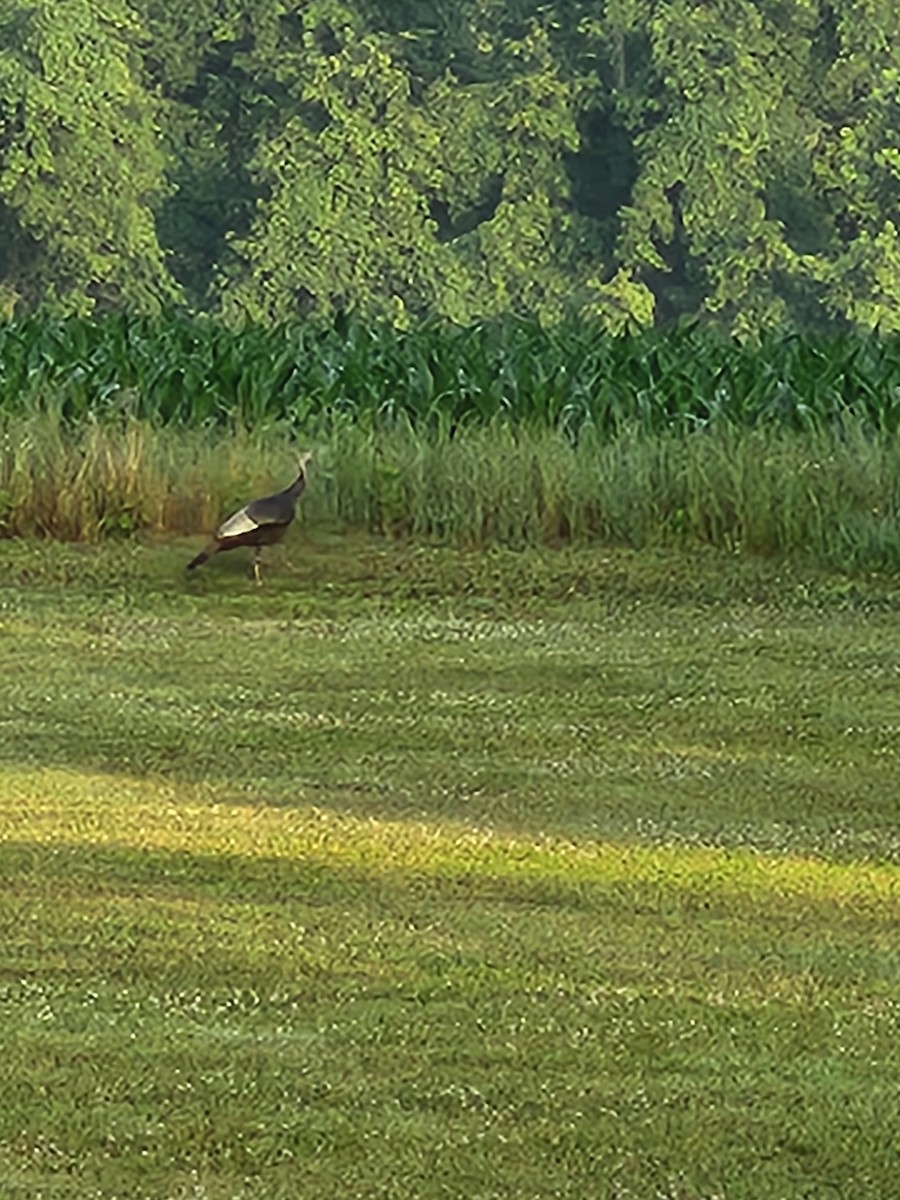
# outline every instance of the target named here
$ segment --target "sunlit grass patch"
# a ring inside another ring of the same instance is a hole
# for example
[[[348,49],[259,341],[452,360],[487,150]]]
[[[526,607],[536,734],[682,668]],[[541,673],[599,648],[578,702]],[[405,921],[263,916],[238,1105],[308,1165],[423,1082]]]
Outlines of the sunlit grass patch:
[[[181,896],[200,906],[211,902],[277,905],[287,899],[310,904],[340,904],[364,894],[393,897],[391,903],[499,904],[589,914],[602,921],[632,921],[635,914],[656,914],[676,921],[749,921],[748,929],[785,918],[834,932],[841,924],[867,926],[874,943],[887,950],[886,933],[900,921],[900,870],[867,862],[840,863],[735,849],[571,840],[548,836],[516,836],[449,821],[432,822],[367,818],[304,803],[288,808],[238,802],[204,788],[175,789],[170,784],[112,776],[83,776],[53,770],[4,775],[2,831],[5,860],[32,889],[60,895],[142,894],[168,905]]]
[[[200,855],[258,857],[349,868],[379,875],[420,873],[436,880],[461,878],[548,882],[577,891],[581,885],[656,884],[673,892],[736,895],[762,900],[770,896],[887,905],[900,904],[900,869],[864,861],[846,863],[725,848],[572,841],[551,836],[517,837],[454,822],[396,821],[359,817],[309,804],[289,808],[237,802],[213,789],[111,775],[82,775],[60,770],[4,771],[0,831],[4,841],[53,846],[120,846],[137,850],[186,851]]]

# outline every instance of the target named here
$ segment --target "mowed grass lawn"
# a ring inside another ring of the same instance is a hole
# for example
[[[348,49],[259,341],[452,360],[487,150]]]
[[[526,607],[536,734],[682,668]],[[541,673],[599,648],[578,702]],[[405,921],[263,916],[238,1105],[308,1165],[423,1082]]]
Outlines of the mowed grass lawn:
[[[720,556],[612,552],[466,553],[312,537],[300,528],[271,561],[264,589],[246,579],[247,556],[223,557],[186,580],[187,545],[78,547],[0,543],[0,1077],[0,1198],[514,1197],[765,1200],[801,1197],[885,1200],[900,1193],[900,589],[889,580],[854,582]]]

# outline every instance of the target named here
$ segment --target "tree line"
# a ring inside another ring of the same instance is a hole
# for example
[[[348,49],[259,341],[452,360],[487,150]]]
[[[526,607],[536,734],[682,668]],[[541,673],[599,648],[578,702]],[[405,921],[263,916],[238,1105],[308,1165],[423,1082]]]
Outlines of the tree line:
[[[527,314],[549,324],[578,313],[616,334],[687,317],[709,321],[744,339],[770,329],[856,328],[890,334],[900,329],[900,6],[882,0],[180,0],[0,0],[0,312],[186,309],[265,324],[346,312],[403,326],[431,317],[466,324],[508,313]]]

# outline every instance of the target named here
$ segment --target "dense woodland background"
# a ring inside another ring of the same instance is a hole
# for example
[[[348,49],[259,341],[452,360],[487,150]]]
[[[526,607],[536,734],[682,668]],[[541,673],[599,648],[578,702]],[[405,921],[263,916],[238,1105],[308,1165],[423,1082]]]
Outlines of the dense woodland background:
[[[856,328],[889,333],[900,329],[900,249],[895,221],[900,188],[900,7],[888,0],[209,0],[0,0],[0,306],[8,314],[47,309],[84,314],[116,307],[148,312],[177,305],[238,320],[274,322],[347,311],[404,325],[432,316],[464,324],[511,311],[554,322],[571,312],[593,317],[615,334],[689,315],[710,319],[742,338],[770,329]]]

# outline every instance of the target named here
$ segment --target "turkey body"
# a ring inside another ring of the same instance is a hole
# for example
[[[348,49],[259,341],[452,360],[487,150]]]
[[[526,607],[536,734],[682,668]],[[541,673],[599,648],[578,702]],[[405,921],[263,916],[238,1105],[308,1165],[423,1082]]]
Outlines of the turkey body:
[[[255,548],[252,566],[254,578],[261,583],[260,560],[262,547],[282,541],[296,515],[296,504],[306,487],[306,467],[313,456],[306,454],[301,457],[298,477],[290,486],[277,493],[252,501],[224,521],[201,552],[187,564],[187,570],[194,570],[215,554],[244,546],[251,546]]]

